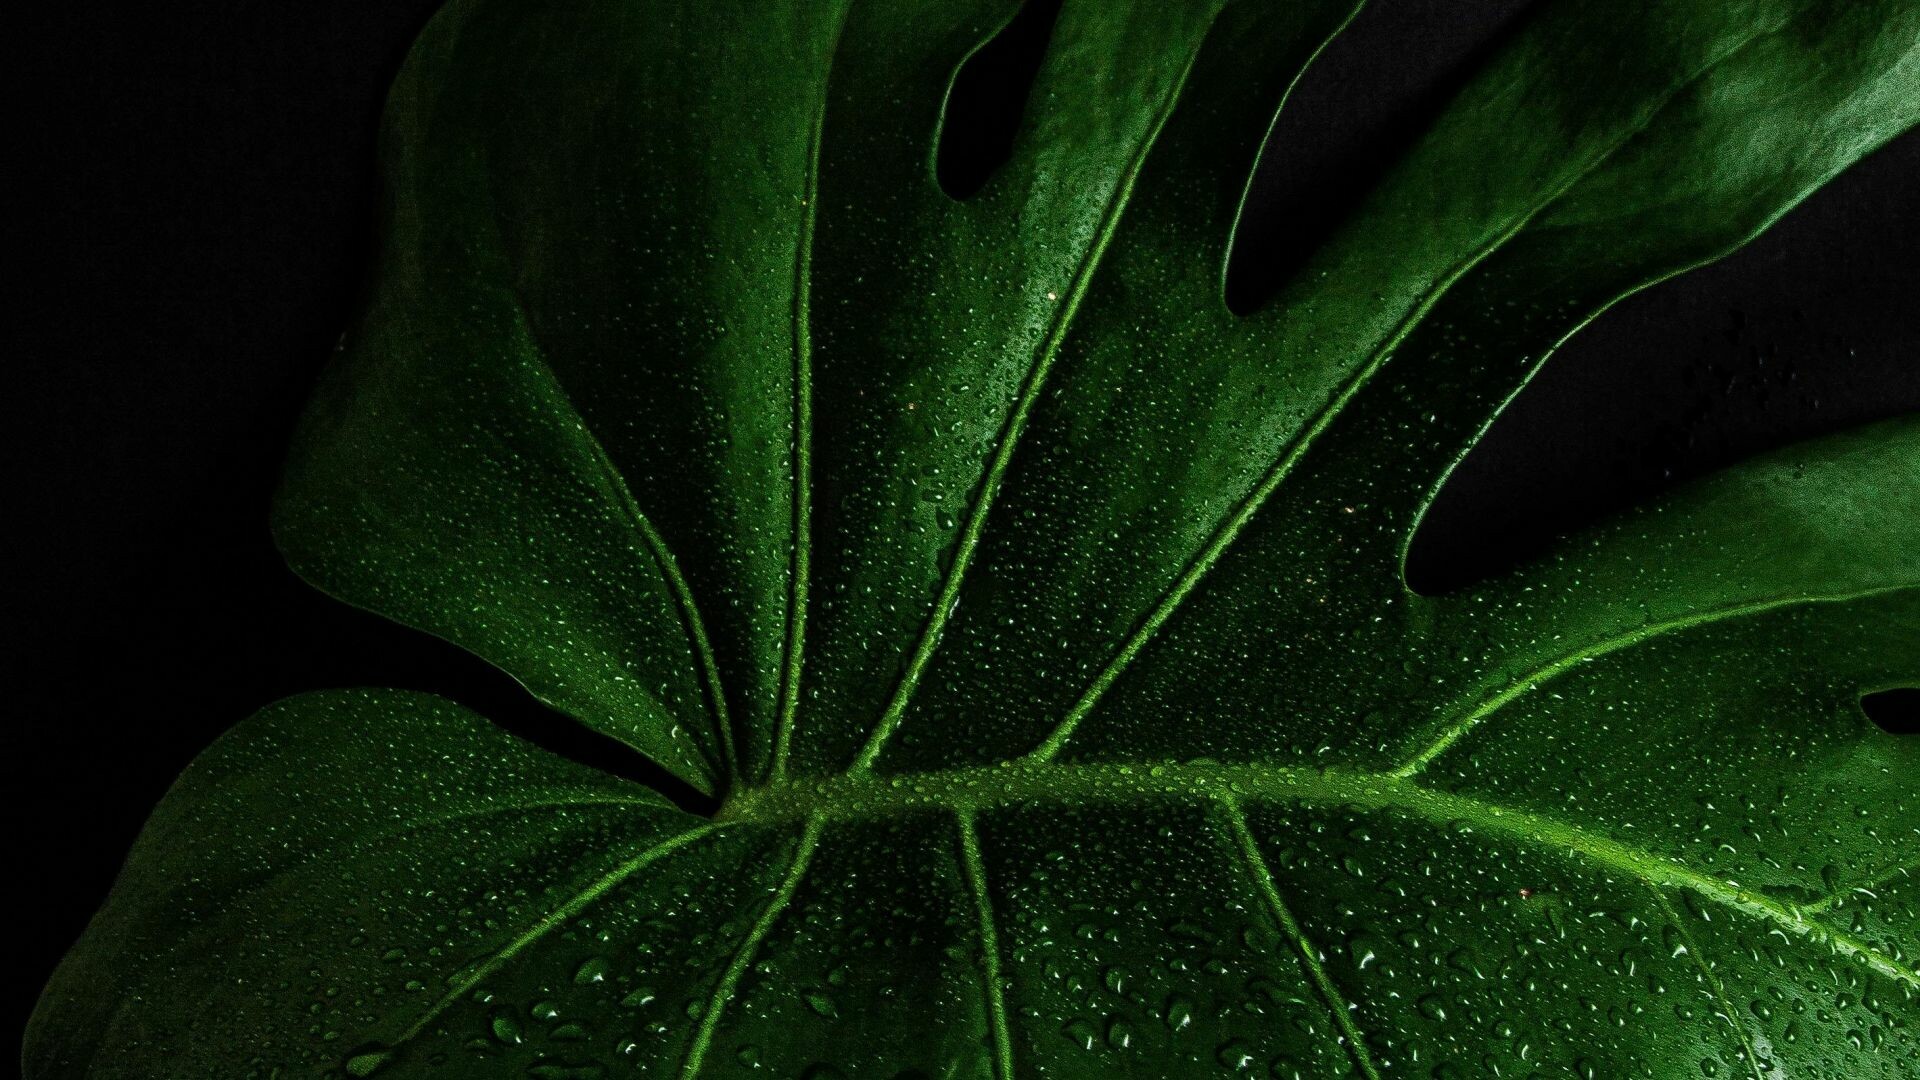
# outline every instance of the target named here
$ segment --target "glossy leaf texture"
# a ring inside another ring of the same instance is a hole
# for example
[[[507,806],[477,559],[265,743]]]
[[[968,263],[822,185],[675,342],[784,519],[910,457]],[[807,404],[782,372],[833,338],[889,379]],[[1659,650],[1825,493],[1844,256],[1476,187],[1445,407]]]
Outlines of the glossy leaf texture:
[[[1494,581],[1436,597],[1406,587],[1403,552],[1447,473],[1558,344],[1621,297],[1735,249],[1836,173],[1920,119],[1920,6],[1909,0],[1542,3],[1275,299],[1246,317],[1227,311],[1221,281],[1248,174],[1287,89],[1353,14],[1351,0],[1065,0],[1004,166],[964,200],[935,181],[943,110],[957,69],[1016,14],[1013,0],[769,4],[457,0],[425,30],[392,94],[386,124],[387,231],[370,298],[297,437],[274,527],[293,568],[332,595],[453,641],[508,671],[541,699],[723,800],[714,818],[519,741],[455,704],[394,690],[317,693],[270,706],[205,753],[158,808],[111,897],[42,998],[25,1050],[28,1076],[752,1077],[1780,1077],[1864,1080],[1920,1076],[1920,745],[1870,724],[1861,695],[1920,682],[1920,418],[1899,419],[1775,453],[1664,497]]]

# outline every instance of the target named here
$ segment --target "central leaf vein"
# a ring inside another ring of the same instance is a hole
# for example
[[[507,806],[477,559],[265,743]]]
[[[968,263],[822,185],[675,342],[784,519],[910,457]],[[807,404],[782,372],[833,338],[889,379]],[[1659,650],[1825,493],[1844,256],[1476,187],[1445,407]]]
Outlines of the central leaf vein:
[[[1790,935],[1822,944],[1884,976],[1920,990],[1920,972],[1849,932],[1818,921],[1796,905],[1712,875],[1677,858],[1654,853],[1554,817],[1429,788],[1393,774],[1269,765],[1196,762],[1173,764],[1042,764],[1022,762],[889,777],[857,774],[733,793],[722,807],[715,821],[774,822],[877,819],[924,811],[974,812],[1017,804],[1123,804],[1171,798],[1279,802],[1406,814],[1446,828],[1482,833],[1580,858],[1655,886],[1682,889],[1768,923]]]

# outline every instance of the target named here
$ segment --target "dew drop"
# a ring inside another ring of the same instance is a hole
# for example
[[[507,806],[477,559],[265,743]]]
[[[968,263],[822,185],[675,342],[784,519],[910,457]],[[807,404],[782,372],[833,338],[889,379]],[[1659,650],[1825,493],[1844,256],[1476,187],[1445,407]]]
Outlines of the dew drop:
[[[391,1048],[381,1044],[371,1044],[354,1052],[345,1063],[345,1069],[349,1076],[359,1078],[371,1076],[393,1059],[394,1052]]]
[[[1162,1013],[1162,1017],[1169,1028],[1177,1032],[1185,1029],[1193,1024],[1195,1013],[1195,1006],[1192,1000],[1181,994],[1173,994],[1166,1000]]]
[[[1251,1047],[1243,1041],[1235,1039],[1222,1044],[1217,1049],[1216,1058],[1220,1064],[1236,1072],[1245,1072],[1253,1066],[1254,1054]]]
[[[552,1059],[541,1059],[528,1066],[525,1074],[534,1080],[600,1080],[605,1074],[605,1068],[599,1065],[588,1063],[576,1063]]]
[[[497,1040],[507,1045],[517,1045],[524,1041],[524,1032],[516,1016],[509,1012],[504,1011],[495,1013],[490,1022],[490,1031]]]

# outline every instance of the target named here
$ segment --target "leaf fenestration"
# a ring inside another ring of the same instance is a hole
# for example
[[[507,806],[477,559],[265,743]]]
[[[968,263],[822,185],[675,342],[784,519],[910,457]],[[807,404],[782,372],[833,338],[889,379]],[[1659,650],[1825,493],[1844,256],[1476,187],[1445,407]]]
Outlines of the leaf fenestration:
[[[291,565],[330,594],[455,641],[722,802],[712,818],[508,736],[459,706],[399,690],[313,693],[265,708],[202,755],[157,809],[110,898],[41,999],[24,1053],[28,1075],[749,1076],[1479,1075],[1905,1077],[1920,1069],[1920,743],[1875,726],[1871,701],[1920,680],[1920,419],[1894,420],[1764,456],[1569,540],[1544,560],[1451,595],[1420,596],[1403,581],[1405,547],[1447,472],[1558,344],[1623,296],[1737,248],[1837,172],[1920,119],[1920,6],[1909,0],[1701,0],[1621,12],[1555,0],[1524,22],[1272,304],[1243,318],[1226,310],[1221,280],[1250,170],[1279,106],[1354,4],[1068,0],[1060,5],[1006,162],[963,200],[940,188],[937,140],[955,71],[1017,13],[1013,0],[748,5],[455,0],[415,46],[386,114],[387,233],[370,302],[303,426],[274,518]]]

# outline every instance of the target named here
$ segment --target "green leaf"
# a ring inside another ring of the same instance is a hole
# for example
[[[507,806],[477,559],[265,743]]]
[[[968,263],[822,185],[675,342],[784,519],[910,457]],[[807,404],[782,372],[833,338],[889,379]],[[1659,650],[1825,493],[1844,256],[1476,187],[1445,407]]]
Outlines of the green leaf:
[[[1867,721],[1862,694],[1920,682],[1920,416],[1778,452],[1667,496],[1497,580],[1438,597],[1405,585],[1404,551],[1446,475],[1554,347],[1621,297],[1735,249],[1848,164],[1920,119],[1920,6],[1908,0],[1687,0],[1632,9],[1556,0],[1535,11],[1288,286],[1252,316],[1226,310],[1221,278],[1248,173],[1276,106],[1353,4],[1068,0],[1059,15],[1008,162],[965,201],[933,179],[943,109],[956,69],[1015,13],[1014,0],[749,5],[458,0],[425,30],[386,114],[387,234],[369,300],[297,437],[274,525],[293,568],[338,598],[454,641],[721,802],[713,818],[513,738],[452,703],[392,690],[311,694],[268,707],[203,754],[156,811],[111,896],[41,999],[24,1052],[28,1076],[796,1077],[1258,1076],[1913,1077],[1920,1062],[1920,747]]]

